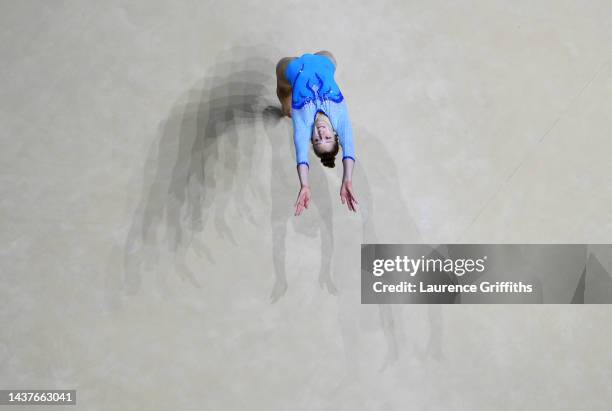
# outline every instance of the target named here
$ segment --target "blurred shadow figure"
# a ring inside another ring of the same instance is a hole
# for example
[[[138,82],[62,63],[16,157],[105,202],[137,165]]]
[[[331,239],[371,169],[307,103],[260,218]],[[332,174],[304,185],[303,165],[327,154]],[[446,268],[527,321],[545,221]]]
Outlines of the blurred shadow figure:
[[[297,232],[313,237],[320,233],[321,240],[320,244],[321,260],[318,279],[320,286],[332,294],[336,294],[336,287],[332,279],[331,270],[332,255],[334,251],[333,228],[332,218],[333,214],[327,178],[319,167],[313,169],[311,175],[315,214],[304,215],[301,219],[294,218],[287,208],[293,199],[293,190],[294,178],[291,174],[293,167],[285,167],[287,155],[291,155],[289,132],[286,126],[278,128],[283,124],[281,110],[277,107],[269,106],[262,113],[266,135],[272,148],[272,170],[270,184],[270,196],[272,200],[270,215],[273,242],[272,247],[275,281],[270,296],[273,303],[279,300],[286,292],[288,286],[286,276],[286,246],[287,224],[292,223]]]
[[[164,254],[163,243],[166,242],[168,258],[180,278],[199,288],[199,282],[185,262],[185,253],[191,246],[198,255],[205,254],[212,263],[213,258],[206,246],[194,235],[203,230],[210,216],[214,215],[214,226],[219,236],[236,244],[234,233],[226,221],[225,214],[229,201],[233,200],[241,215],[254,224],[250,202],[245,200],[246,190],[255,197],[261,197],[262,190],[257,180],[246,186],[234,183],[239,176],[249,175],[260,148],[238,136],[237,126],[254,129],[256,120],[261,114],[260,101],[268,95],[266,86],[272,76],[269,69],[274,63],[263,58],[267,54],[257,47],[238,47],[223,53],[217,57],[215,65],[207,73],[206,77],[189,90],[173,107],[170,114],[161,127],[159,140],[151,145],[144,172],[144,192],[134,213],[124,249],[124,275],[122,287],[131,294],[140,291],[143,271],[155,270],[157,286],[165,293],[169,291],[166,285],[166,270],[160,268],[160,258]],[[160,229],[165,223],[165,231]]]
[[[355,165],[355,183],[361,190],[360,212],[356,215],[340,213],[334,216],[334,240],[333,271],[338,289],[338,313],[349,378],[354,380],[361,366],[372,360],[373,356],[363,356],[371,349],[364,345],[368,339],[363,337],[367,332],[382,333],[385,343],[384,355],[376,366],[381,372],[394,364],[401,358],[409,360],[414,357],[442,359],[442,314],[440,305],[429,305],[425,307],[418,305],[387,305],[369,306],[360,304],[361,292],[360,280],[361,244],[421,243],[422,239],[401,191],[397,190],[400,178],[393,158],[376,137],[363,128],[355,126],[356,135],[361,137],[361,144],[369,155]],[[423,346],[414,342],[412,350],[406,351],[407,331],[427,336]],[[404,317],[418,317],[424,314],[429,330],[423,333]]]

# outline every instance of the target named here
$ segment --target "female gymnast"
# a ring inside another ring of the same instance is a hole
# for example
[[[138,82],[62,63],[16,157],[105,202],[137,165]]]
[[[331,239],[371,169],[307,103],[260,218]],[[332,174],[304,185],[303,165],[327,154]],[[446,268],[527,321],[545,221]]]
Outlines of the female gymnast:
[[[310,204],[311,193],[308,181],[309,164],[308,159],[310,143],[324,166],[333,168],[340,144],[342,148],[343,177],[340,192],[342,204],[346,204],[350,211],[356,212],[358,203],[353,192],[352,183],[352,173],[355,160],[352,130],[345,101],[334,79],[337,62],[329,51],[321,51],[314,54],[305,54],[298,58],[288,57],[281,59],[276,66],[277,84],[277,94],[282,107],[282,114],[292,118],[298,175],[301,187],[295,204],[297,217]]]

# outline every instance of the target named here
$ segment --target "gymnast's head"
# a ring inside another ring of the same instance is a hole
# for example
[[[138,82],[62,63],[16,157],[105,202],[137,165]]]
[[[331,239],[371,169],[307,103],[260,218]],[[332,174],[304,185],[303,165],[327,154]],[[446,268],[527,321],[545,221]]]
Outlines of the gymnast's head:
[[[335,167],[335,160],[336,156],[339,151],[339,145],[337,133],[333,129],[331,124],[326,116],[318,116],[313,126],[313,131],[311,139],[315,154],[320,158],[323,165],[331,168]]]

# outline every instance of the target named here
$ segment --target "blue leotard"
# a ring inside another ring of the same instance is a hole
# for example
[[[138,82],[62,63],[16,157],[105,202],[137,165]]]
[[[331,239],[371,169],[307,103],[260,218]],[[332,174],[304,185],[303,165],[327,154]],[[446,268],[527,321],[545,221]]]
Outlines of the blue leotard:
[[[290,62],[285,71],[285,75],[292,87],[292,118],[294,129],[294,139],[297,164],[308,164],[308,155],[316,114],[322,111],[329,119],[333,128],[338,135],[338,139],[343,151],[343,160],[347,158],[355,159],[355,155],[353,143],[353,134],[344,97],[334,79],[335,66],[329,58],[319,55],[306,54]]]

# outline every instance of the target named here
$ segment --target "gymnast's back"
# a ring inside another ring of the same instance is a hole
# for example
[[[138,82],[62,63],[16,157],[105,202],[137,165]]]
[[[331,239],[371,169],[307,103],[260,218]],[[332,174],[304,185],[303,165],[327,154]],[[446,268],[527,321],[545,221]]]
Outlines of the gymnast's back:
[[[331,100],[338,103],[344,99],[334,78],[335,68],[334,62],[329,57],[319,54],[309,54],[307,53],[298,58],[294,59],[288,64],[284,74],[292,89],[292,108],[299,109],[309,102],[315,102],[318,100]]]

